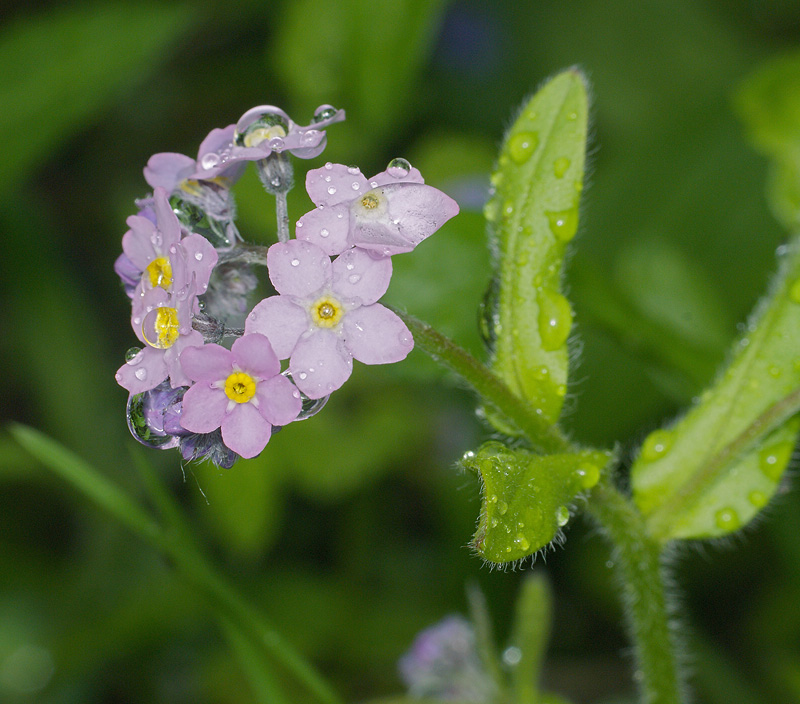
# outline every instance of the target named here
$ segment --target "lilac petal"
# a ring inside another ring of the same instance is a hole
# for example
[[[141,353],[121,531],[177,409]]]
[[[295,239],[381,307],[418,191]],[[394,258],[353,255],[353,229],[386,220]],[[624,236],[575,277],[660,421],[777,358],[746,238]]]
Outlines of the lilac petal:
[[[256,394],[259,412],[272,425],[281,426],[286,425],[296,419],[302,408],[302,401],[299,393],[293,383],[280,374],[257,384]]]
[[[203,335],[197,331],[193,330],[188,335],[180,335],[173,345],[165,351],[164,358],[168,370],[171,386],[174,388],[181,386],[191,386],[192,380],[185,372],[181,363],[181,356],[183,351],[190,347],[201,348],[204,344]]]
[[[270,438],[272,430],[271,426],[252,403],[242,403],[235,406],[223,419],[221,424],[222,436],[225,445],[244,458],[252,458],[259,454],[265,447]]]
[[[355,248],[342,253],[332,264],[332,282],[331,289],[334,293],[350,302],[355,302],[359,305],[368,305],[376,302],[387,291],[392,275],[392,263],[390,257],[373,258],[367,251]]]
[[[403,321],[393,312],[379,303],[359,308],[348,313],[343,322],[345,343],[354,358],[365,364],[380,364],[397,362],[405,358],[414,346],[413,337]]]
[[[126,293],[130,298],[133,292],[133,288],[137,286],[141,279],[142,270],[137,267],[124,252],[116,258],[114,265],[114,271],[120,277],[121,281],[125,288]]]
[[[303,298],[311,297],[330,282],[331,266],[330,260],[323,250],[311,243],[297,239],[284,243],[278,242],[268,249],[267,260],[270,280],[279,293]]]
[[[123,236],[122,241],[123,253],[143,272],[149,263],[155,259],[157,255],[154,248],[153,239],[156,232],[156,227],[150,220],[145,217],[137,215],[127,217],[126,223],[130,229]]]
[[[260,333],[268,338],[278,359],[288,359],[301,335],[309,328],[308,316],[305,310],[293,302],[287,296],[272,296],[263,300],[255,306],[247,317],[245,324],[245,334]]]
[[[196,286],[196,294],[201,295],[206,292],[212,271],[218,260],[218,254],[216,250],[206,238],[198,234],[193,233],[181,240],[180,246],[184,251],[186,258],[186,272],[185,276],[187,281],[194,275]]]
[[[224,128],[214,128],[201,143],[198,152],[195,171],[190,177],[194,179],[210,179],[219,175],[224,171],[228,171],[230,165],[225,158],[225,153],[230,154],[233,147],[233,139],[236,126],[232,124]]]
[[[180,242],[182,234],[180,223],[169,202],[169,196],[163,188],[157,187],[154,190],[154,207],[156,214],[158,231],[162,234],[160,240],[154,243],[156,246],[156,251],[164,252],[169,252],[172,246]]]
[[[329,330],[319,329],[299,340],[292,354],[289,368],[293,379],[298,388],[311,399],[321,398],[340,388],[352,373],[352,358],[339,336]]]
[[[280,373],[280,363],[267,337],[259,333],[249,333],[238,339],[233,343],[231,351],[234,366],[261,379],[267,379]]]
[[[411,251],[417,245],[429,236],[448,220],[457,214],[459,210],[457,203],[448,196],[437,189],[426,185],[413,183],[393,183],[379,188],[387,203],[386,214],[378,220],[365,217],[356,217],[350,240],[351,244],[388,255]]]
[[[149,312],[159,307],[171,305],[171,299],[168,293],[163,289],[159,287],[145,290],[141,282],[136,288],[132,300],[131,324],[134,332],[140,341],[146,342],[143,335],[142,328],[145,318]]]
[[[232,370],[232,353],[218,344],[210,343],[199,347],[191,346],[186,348],[180,356],[180,363],[184,373],[191,379],[200,382],[213,383],[227,378]]]
[[[385,185],[391,183],[405,182],[423,184],[424,180],[419,170],[412,166],[404,177],[401,171],[396,168],[390,168],[376,175],[369,180],[372,187]]]
[[[371,188],[367,180],[357,167],[350,167],[340,164],[333,164],[329,163],[321,168],[308,171],[306,178],[306,189],[312,201],[317,205],[328,207],[341,203],[348,203]]]
[[[120,367],[115,376],[118,383],[132,394],[138,394],[156,387],[167,378],[168,373],[166,364],[164,360],[164,351],[146,346],[137,355]]]
[[[338,255],[350,246],[347,241],[350,225],[350,212],[347,204],[340,204],[322,209],[318,208],[307,213],[298,220],[296,227],[296,234],[297,238],[313,243],[322,249],[327,255],[332,256]]]
[[[144,177],[149,186],[154,188],[159,187],[164,189],[170,194],[174,192],[180,182],[190,176],[195,171],[195,161],[189,157],[178,153],[159,153],[152,156],[144,169]]]
[[[327,144],[327,137],[325,132],[313,128],[300,131],[295,131],[289,134],[284,141],[284,151],[290,151],[294,156],[304,159],[309,159],[314,158],[323,152]]]
[[[200,382],[190,387],[186,392],[183,399],[183,407],[180,419],[181,426],[187,430],[196,433],[209,433],[219,427],[223,421],[229,400],[222,389],[214,388],[207,382]]]

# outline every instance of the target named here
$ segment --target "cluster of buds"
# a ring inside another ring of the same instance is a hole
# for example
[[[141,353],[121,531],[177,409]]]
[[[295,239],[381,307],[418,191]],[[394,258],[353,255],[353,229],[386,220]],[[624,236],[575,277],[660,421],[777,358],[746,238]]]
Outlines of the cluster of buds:
[[[385,170],[368,180],[357,167],[329,163],[306,174],[306,189],[316,207],[298,220],[292,239],[285,198],[294,183],[290,154],[303,159],[315,158],[326,148],[326,126],[344,119],[344,112],[325,105],[318,109],[310,126],[297,126],[281,109],[264,105],[246,112],[236,124],[212,131],[201,144],[196,160],[182,154],[160,153],[151,157],[143,173],[153,195],[137,201],[138,214],[130,216],[115,269],[131,302],[131,325],[142,346],[130,349],[115,378],[129,393],[127,422],[136,440],[154,448],[179,448],[185,460],[204,458],[227,468],[239,457],[251,458],[262,452],[275,429],[315,414],[351,374],[354,359],[369,365],[402,361],[413,347],[411,332],[395,313],[378,303],[390,284],[393,255],[409,252],[459,211],[456,202],[424,181],[405,159],[394,159]],[[278,242],[268,248],[245,244],[236,226],[236,209],[231,187],[253,161],[266,191],[276,197]],[[265,265],[274,291],[251,307],[259,289],[257,265]]]

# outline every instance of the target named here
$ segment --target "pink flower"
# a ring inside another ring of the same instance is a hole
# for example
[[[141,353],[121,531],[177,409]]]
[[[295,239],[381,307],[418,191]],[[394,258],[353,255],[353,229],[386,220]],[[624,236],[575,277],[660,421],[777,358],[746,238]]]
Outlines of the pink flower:
[[[290,358],[289,370],[297,387],[311,399],[320,398],[341,387],[351,374],[353,357],[365,364],[391,363],[404,359],[413,347],[413,336],[398,316],[377,302],[387,289],[391,278],[392,266],[390,258],[376,258],[359,248],[348,250],[333,261],[316,245],[299,239],[270,246],[267,257],[270,279],[280,295],[264,299],[252,310],[245,323],[245,333],[261,333],[268,336],[279,359]]]
[[[201,146],[194,178],[209,179],[227,173],[233,168],[247,161],[258,161],[266,158],[274,152],[291,152],[297,157],[306,159],[315,157],[323,151],[326,145],[326,134],[323,128],[345,119],[345,113],[328,105],[320,106],[315,112],[314,119],[309,126],[301,126],[294,123],[284,111],[274,106],[265,105],[253,108],[245,113],[236,124],[222,130],[212,131]]]
[[[187,348],[181,356],[181,363],[187,375],[196,382],[184,395],[180,424],[192,433],[209,433],[220,427],[224,444],[242,457],[251,458],[260,453],[269,441],[273,426],[283,426],[296,419],[301,409],[301,397],[294,385],[280,373],[280,363],[267,338],[259,334],[246,334],[234,342],[230,351],[216,344]]]
[[[358,168],[328,163],[322,168],[309,171],[306,180],[307,191],[317,208],[301,217],[297,224],[297,237],[320,246],[328,255],[334,256],[353,246],[369,250],[381,256],[387,256],[410,251],[459,211],[456,201],[440,191],[424,184],[420,173],[404,160],[395,158],[387,170],[367,181]]]

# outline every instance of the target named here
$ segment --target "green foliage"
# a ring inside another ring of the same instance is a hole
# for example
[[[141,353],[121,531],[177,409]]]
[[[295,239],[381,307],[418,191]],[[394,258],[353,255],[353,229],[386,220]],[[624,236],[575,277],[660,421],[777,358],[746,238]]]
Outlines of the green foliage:
[[[185,30],[192,16],[186,5],[106,3],[60,7],[50,14],[21,19],[6,26],[0,37],[0,65],[6,67],[4,80],[0,91],[0,141],[5,144],[15,143],[15,148],[6,152],[0,163],[0,184],[6,187],[18,179],[20,174],[38,163],[69,136],[80,130],[126,88],[141,79],[143,69]]]
[[[773,495],[791,456],[798,428],[797,423],[786,423],[800,408],[800,358],[797,347],[800,331],[800,251],[794,243],[785,258],[771,295],[748,325],[748,331],[738,342],[736,353],[725,371],[686,416],[668,430],[655,430],[645,441],[632,470],[632,483],[635,501],[646,518],[650,531],[659,539],[715,537],[732,532],[749,522],[766,504]]]
[[[475,453],[467,453],[462,460],[465,467],[479,474],[482,481],[482,506],[477,530],[471,543],[481,557],[493,563],[507,563],[526,557],[549,544],[569,520],[571,507],[577,495],[595,486],[609,457],[607,453],[590,451],[549,455],[537,455],[521,450],[513,450],[501,443],[492,441],[485,444]]]
[[[535,412],[553,424],[559,417],[567,387],[568,361],[567,341],[572,327],[572,308],[561,292],[561,267],[568,242],[575,236],[578,224],[578,202],[583,183],[588,107],[584,77],[578,71],[567,71],[550,80],[525,105],[506,136],[492,180],[494,193],[485,210],[496,260],[496,278],[486,306],[484,326],[492,348],[491,367],[513,392],[528,402]],[[506,423],[490,414],[490,420],[505,433],[513,433]]]

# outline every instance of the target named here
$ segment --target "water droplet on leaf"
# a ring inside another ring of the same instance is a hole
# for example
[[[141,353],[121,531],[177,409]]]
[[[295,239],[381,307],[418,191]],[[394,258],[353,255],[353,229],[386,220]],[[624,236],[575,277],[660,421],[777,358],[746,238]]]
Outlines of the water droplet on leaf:
[[[717,511],[715,515],[715,523],[720,530],[730,531],[737,530],[740,526],[740,520],[736,511],[731,507],[726,507]]]
[[[508,140],[508,148],[511,158],[518,164],[522,164],[526,162],[537,148],[539,143],[538,133],[525,131],[514,135]]]
[[[759,466],[763,474],[773,481],[777,482],[780,478],[791,457],[793,450],[793,443],[784,442],[768,446],[762,449],[759,454]]]
[[[548,218],[550,230],[556,238],[564,242],[570,241],[575,235],[577,231],[578,221],[578,209],[576,205],[568,209],[561,211],[545,211],[545,214]]]
[[[539,306],[538,327],[542,342],[543,349],[547,351],[553,351],[563,346],[567,340],[572,326],[572,313],[569,303],[565,297],[552,289],[542,288],[539,292],[537,298]]]

